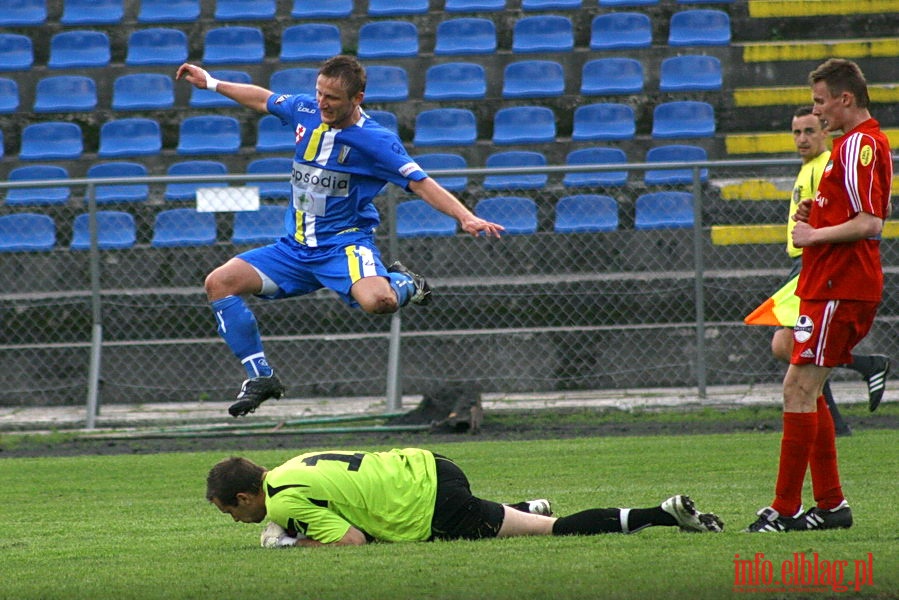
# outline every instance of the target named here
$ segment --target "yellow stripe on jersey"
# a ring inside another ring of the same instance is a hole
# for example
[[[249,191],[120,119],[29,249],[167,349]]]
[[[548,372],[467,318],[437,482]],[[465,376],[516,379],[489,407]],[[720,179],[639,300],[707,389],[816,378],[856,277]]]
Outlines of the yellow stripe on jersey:
[[[362,278],[362,275],[360,267],[360,258],[357,252],[357,245],[350,245],[345,247],[345,251],[347,258],[347,263],[351,282],[355,283],[357,281]]]
[[[311,133],[309,141],[304,152],[303,159],[307,161],[314,161],[318,153],[323,134],[329,130],[330,126],[324,123],[322,123]]]

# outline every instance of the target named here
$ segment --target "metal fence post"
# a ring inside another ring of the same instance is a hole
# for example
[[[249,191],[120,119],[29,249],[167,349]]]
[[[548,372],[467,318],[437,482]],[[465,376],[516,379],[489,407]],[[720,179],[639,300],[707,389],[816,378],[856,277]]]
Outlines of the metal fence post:
[[[102,352],[102,313],[100,287],[100,273],[98,239],[98,227],[96,209],[95,186],[89,182],[86,188],[89,211],[90,255],[91,304],[92,310],[92,336],[90,350],[90,362],[88,378],[88,390],[86,410],[86,429],[94,429],[96,425],[96,418],[99,414],[99,393]]]
[[[694,204],[693,208],[694,220],[693,234],[695,277],[696,344],[696,373],[698,394],[703,400],[706,396],[707,375],[706,367],[704,286],[704,278],[702,204],[701,170],[697,165],[692,168],[693,176],[693,188]]]

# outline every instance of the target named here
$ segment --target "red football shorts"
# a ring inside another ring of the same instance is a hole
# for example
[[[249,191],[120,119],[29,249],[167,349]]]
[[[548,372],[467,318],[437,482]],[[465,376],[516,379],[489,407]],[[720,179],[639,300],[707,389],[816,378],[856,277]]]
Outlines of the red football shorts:
[[[794,345],[791,364],[813,364],[824,367],[835,367],[852,362],[851,351],[868,333],[873,323],[879,302],[843,300],[801,300],[799,310],[800,315],[793,330]]]

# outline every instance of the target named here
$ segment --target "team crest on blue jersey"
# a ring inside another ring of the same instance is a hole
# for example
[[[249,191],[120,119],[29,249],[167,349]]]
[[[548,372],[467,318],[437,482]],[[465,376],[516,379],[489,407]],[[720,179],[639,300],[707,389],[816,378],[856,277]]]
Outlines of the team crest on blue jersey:
[[[306,132],[306,128],[301,124],[297,124],[295,131],[295,142],[298,143],[302,140]]]
[[[343,145],[340,150],[338,155],[337,162],[341,164],[345,163],[348,157],[350,150],[350,146]]]

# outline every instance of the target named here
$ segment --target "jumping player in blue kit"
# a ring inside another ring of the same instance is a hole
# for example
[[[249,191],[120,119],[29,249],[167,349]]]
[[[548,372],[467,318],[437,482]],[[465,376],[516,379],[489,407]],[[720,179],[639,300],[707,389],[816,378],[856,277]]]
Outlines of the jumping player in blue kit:
[[[427,281],[397,261],[385,268],[373,237],[380,218],[373,199],[389,181],[408,190],[457,221],[467,234],[499,237],[504,227],[476,217],[458,199],[432,179],[410,158],[398,136],[373,121],[362,109],[366,79],[364,67],[352,56],[335,56],[320,67],[314,94],[279,95],[256,85],[218,81],[197,65],[181,64],[175,76],[201,89],[213,90],[257,112],[274,114],[295,131],[296,147],[291,176],[292,198],[285,218],[286,235],[273,244],[241,253],[212,271],[205,280],[205,290],[214,312],[219,333],[247,370],[247,378],[229,412],[234,418],[253,412],[264,400],[281,397],[286,390],[266,359],[256,319],[242,297],[251,294],[270,300],[306,294],[324,287],[334,290],[345,302],[374,314],[390,314],[409,303],[426,305],[431,297]]]

